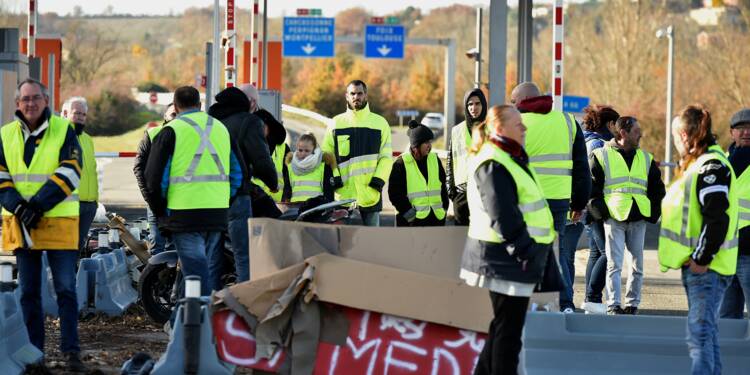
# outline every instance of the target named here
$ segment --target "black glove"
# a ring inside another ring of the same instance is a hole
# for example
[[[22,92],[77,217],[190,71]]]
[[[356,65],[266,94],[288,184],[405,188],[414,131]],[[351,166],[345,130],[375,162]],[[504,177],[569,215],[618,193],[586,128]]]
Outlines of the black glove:
[[[38,208],[36,206],[25,201],[21,201],[17,206],[14,211],[14,215],[22,222],[27,229],[32,229],[36,228],[39,222],[43,215],[43,212]]]
[[[383,186],[384,188],[385,183],[383,180],[377,177],[372,177],[369,183],[369,187],[370,187],[378,191],[378,192],[382,192]]]

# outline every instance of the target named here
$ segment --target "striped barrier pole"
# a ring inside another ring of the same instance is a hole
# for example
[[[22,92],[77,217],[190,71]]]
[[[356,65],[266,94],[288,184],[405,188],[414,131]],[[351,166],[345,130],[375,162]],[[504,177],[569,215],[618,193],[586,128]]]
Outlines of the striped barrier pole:
[[[235,29],[235,0],[227,0],[226,15],[225,22],[226,20],[226,52],[225,59],[226,57],[225,78],[225,87],[231,87],[235,86],[236,77],[235,72],[236,72],[235,53],[236,34]]]
[[[553,97],[553,107],[555,110],[562,111],[563,105],[563,80],[564,32],[563,0],[554,0],[553,25],[553,58],[552,75]]]
[[[28,57],[34,57],[36,53],[35,49],[35,45],[37,24],[37,10],[38,4],[37,0],[29,0],[28,27],[27,49],[27,53]]]

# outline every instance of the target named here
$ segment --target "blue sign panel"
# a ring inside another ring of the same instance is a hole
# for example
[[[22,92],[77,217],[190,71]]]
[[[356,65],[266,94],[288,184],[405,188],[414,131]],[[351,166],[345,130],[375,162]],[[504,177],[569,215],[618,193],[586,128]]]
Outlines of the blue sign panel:
[[[405,29],[403,25],[366,25],[365,30],[365,58],[380,58],[403,59],[404,55]]]
[[[335,33],[335,18],[310,17],[285,17],[283,24],[283,57],[334,57]]]
[[[563,112],[581,113],[585,107],[589,105],[590,101],[590,97],[572,96],[563,96]]]
[[[419,114],[420,113],[416,110],[398,110],[397,109],[396,114],[398,117],[417,117]]]

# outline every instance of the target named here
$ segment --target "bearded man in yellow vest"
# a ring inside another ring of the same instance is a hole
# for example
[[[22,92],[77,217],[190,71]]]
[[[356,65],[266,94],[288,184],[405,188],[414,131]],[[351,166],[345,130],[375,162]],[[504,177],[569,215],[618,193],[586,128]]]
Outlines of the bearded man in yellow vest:
[[[542,95],[537,85],[531,82],[525,82],[514,88],[511,94],[511,101],[521,113],[523,122],[528,129],[525,148],[531,165],[537,173],[543,192],[553,216],[559,244],[559,259],[565,286],[564,290],[560,292],[560,311],[567,313],[574,313],[573,294],[573,283],[575,275],[574,256],[582,229],[579,220],[589,198],[591,182],[587,151],[582,130],[571,114],[552,109],[553,101],[550,95]]]
[[[0,128],[0,201],[2,205],[2,230],[3,250],[15,252],[21,295],[21,307],[31,343],[44,352],[45,327],[41,299],[41,277],[47,277],[42,265],[42,255],[45,250],[55,286],[60,318],[61,351],[65,356],[68,372],[79,372],[87,370],[81,361],[78,332],[78,304],[76,290],[76,270],[79,242],[79,197],[78,188],[81,177],[81,150],[74,130],[66,119],[53,115],[48,107],[49,99],[44,85],[34,79],[25,79],[18,87],[16,94],[16,119]]]
[[[389,180],[388,197],[398,213],[396,217],[396,223],[398,227],[415,226],[445,226],[446,213],[449,202],[445,185],[445,172],[439,159],[435,153],[431,151],[434,134],[429,128],[412,120],[409,124],[408,134],[410,141],[409,150],[398,157],[394,163]]]
[[[687,342],[692,365],[691,374],[722,374],[718,340],[718,320],[720,303],[737,265],[738,192],[736,176],[726,155],[716,143],[712,130],[711,117],[708,111],[699,106],[691,105],[682,110],[672,123],[672,132],[675,146],[680,156],[680,167],[677,180],[673,182],[662,204],[662,217],[658,251],[658,257],[663,272],[669,269],[681,269],[683,283],[688,299]]]
[[[184,277],[193,275],[201,277],[201,295],[209,295],[211,290],[219,290],[223,288],[221,279],[223,262],[221,238],[228,226],[228,211],[230,200],[240,186],[243,177],[239,162],[232,150],[229,132],[220,121],[199,110],[201,105],[198,91],[194,87],[182,86],[175,91],[173,100],[178,116],[163,128],[154,139],[145,170],[147,201],[157,219],[160,231],[164,234],[172,237],[179,257]]]
[[[608,313],[613,314],[636,314],[640,302],[643,279],[643,249],[645,238],[646,222],[656,223],[660,216],[661,201],[665,194],[665,190],[658,167],[652,155],[640,148],[641,130],[639,123],[634,117],[625,116],[610,124],[610,132],[615,136],[602,147],[593,151],[590,160],[592,179],[592,191],[589,211],[595,219],[604,221],[605,243],[605,251],[607,258],[607,275],[606,280]],[[631,269],[628,279],[625,309],[621,308],[621,277],[625,248],[631,255]]]
[[[98,206],[98,181],[97,166],[94,147],[92,138],[84,130],[88,112],[88,106],[85,98],[79,96],[68,99],[63,105],[61,113],[63,117],[67,118],[74,127],[82,152],[82,169],[79,187],[79,204],[80,208],[79,225],[79,249],[83,249],[86,243],[89,229],[95,217]]]

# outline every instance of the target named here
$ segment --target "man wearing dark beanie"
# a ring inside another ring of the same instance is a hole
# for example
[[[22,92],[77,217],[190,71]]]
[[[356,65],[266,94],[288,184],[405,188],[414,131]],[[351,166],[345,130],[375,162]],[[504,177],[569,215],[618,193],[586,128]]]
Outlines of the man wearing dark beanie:
[[[410,141],[410,148],[395,160],[389,179],[388,195],[391,202],[397,211],[396,222],[398,227],[419,226],[445,226],[445,217],[449,202],[448,196],[445,184],[445,171],[437,155],[431,151],[434,134],[429,128],[412,120],[409,124],[408,134]]]

